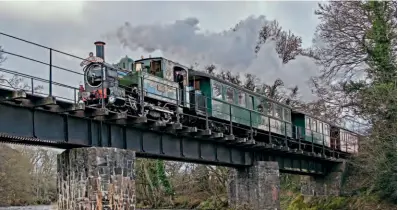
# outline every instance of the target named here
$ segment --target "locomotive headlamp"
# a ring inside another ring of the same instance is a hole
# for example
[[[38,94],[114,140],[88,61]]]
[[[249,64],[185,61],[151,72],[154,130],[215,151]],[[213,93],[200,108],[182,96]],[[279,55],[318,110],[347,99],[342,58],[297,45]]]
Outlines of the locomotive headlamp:
[[[109,103],[113,104],[114,102],[115,104],[116,98],[115,96],[109,96],[109,100],[108,98],[109,102]]]
[[[85,72],[85,77],[86,83],[92,87],[99,87],[102,83],[102,76],[103,74],[102,69],[100,65],[92,65],[88,67]]]
[[[110,95],[108,99],[110,104],[111,102],[112,104],[115,103],[116,99],[116,97],[112,95],[111,96]]]

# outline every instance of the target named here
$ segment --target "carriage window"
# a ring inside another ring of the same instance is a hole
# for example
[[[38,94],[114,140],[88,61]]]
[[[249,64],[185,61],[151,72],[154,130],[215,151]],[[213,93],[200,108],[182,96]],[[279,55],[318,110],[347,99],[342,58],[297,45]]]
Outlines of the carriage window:
[[[266,103],[266,107],[267,111],[266,109],[268,115],[271,116],[273,116],[274,110],[273,109],[273,105],[275,105],[271,102],[266,102],[265,105]]]
[[[222,88],[221,84],[214,82],[213,85],[213,97],[217,99],[222,99]]]
[[[290,109],[284,108],[284,120],[290,122],[291,122],[291,114]]]
[[[316,131],[317,129],[317,120],[313,119],[311,119],[311,129],[312,131]]]
[[[253,108],[254,104],[254,100],[253,96],[249,96],[248,98],[247,107],[249,109],[253,109],[254,107]]]
[[[323,134],[329,136],[329,125],[328,124],[324,124],[323,127]]]
[[[142,64],[140,63],[135,63],[135,70],[137,71],[141,71],[142,69]]]
[[[306,129],[310,129],[311,128],[310,123],[310,118],[306,117],[305,119]]]
[[[318,133],[322,133],[322,122],[320,121],[318,121],[317,130],[316,130]]]
[[[194,82],[194,89],[196,90],[200,90],[200,81],[196,80]]]
[[[246,102],[245,93],[242,91],[237,91],[238,100],[238,104],[243,107],[247,106],[246,105]]]
[[[264,105],[260,98],[256,97],[254,98],[255,102],[256,103],[254,103],[256,107],[255,108],[256,111],[262,113],[264,112]]]
[[[226,87],[226,98],[225,98],[227,102],[232,103],[234,103],[234,92],[233,88],[229,87]]]
[[[281,106],[277,104],[274,104],[275,110],[275,117],[280,118],[284,117],[283,116],[283,110]]]

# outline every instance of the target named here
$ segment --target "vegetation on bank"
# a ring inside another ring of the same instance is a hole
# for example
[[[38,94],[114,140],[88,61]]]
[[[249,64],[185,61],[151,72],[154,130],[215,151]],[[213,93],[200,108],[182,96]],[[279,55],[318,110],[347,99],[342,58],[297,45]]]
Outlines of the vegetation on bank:
[[[283,81],[277,80],[272,84],[261,84],[255,75],[247,75],[243,83],[238,76],[226,71],[216,75],[234,83],[259,92],[284,103],[303,109],[312,114],[337,123],[345,119],[362,119],[367,126],[362,132],[365,136],[361,141],[361,150],[358,156],[349,161],[350,169],[345,185],[346,197],[328,197],[308,199],[299,195],[299,177],[291,175],[281,175],[281,209],[323,209],[346,209],[350,210],[385,209],[395,209],[397,192],[396,151],[397,138],[396,133],[397,99],[396,80],[396,2],[335,1],[320,5],[315,14],[321,19],[316,32],[317,41],[323,43],[307,49],[302,48],[301,39],[290,32],[283,31],[276,21],[267,23],[260,32],[256,52],[266,40],[272,37],[276,40],[276,50],[285,64],[299,55],[312,57],[322,69],[322,76],[312,79],[313,91],[321,99],[311,103],[303,103],[296,94],[300,91],[295,87],[289,91],[282,90]],[[136,188],[137,208],[170,208],[227,209],[227,192],[228,168],[216,167],[146,159],[138,159],[136,166]],[[57,200],[56,187],[56,155],[48,150],[23,147],[13,148],[1,143],[0,148],[0,205],[48,204]],[[210,64],[205,71],[214,74],[215,66]]]

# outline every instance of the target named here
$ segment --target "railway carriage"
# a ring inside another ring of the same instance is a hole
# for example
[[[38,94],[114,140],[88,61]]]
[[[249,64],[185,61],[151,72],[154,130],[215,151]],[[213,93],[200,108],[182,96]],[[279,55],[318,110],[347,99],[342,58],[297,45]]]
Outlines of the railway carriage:
[[[204,97],[203,102],[205,99],[209,117],[220,120],[224,122],[230,122],[230,118],[232,117],[232,122],[237,125],[243,126],[246,128],[253,128],[259,130],[259,132],[264,131],[268,132],[271,128],[271,133],[292,138],[291,112],[291,108],[267,98],[259,94],[245,89],[229,82],[221,80],[221,79],[199,71],[190,70],[190,82],[194,89],[195,93],[196,101],[199,101],[199,97]],[[202,114],[206,108],[202,107],[206,104],[202,102],[200,107],[195,107],[196,114]]]
[[[355,133],[346,129],[338,127],[339,126],[332,126],[331,129],[331,136],[332,134],[331,141],[331,148],[340,151],[347,153],[358,153],[359,146],[358,141],[359,143],[359,138],[358,134]]]
[[[320,152],[319,148],[314,150],[313,144],[322,149],[328,148],[346,153],[358,153],[358,135],[350,131],[338,127],[304,113],[292,109],[288,106],[275,101],[264,96],[203,72],[192,70],[180,64],[161,57],[149,58],[134,60],[127,57],[121,59],[119,63],[112,65],[104,62],[103,42],[96,42],[97,48],[97,57],[92,56],[82,63],[84,74],[85,85],[80,87],[79,97],[86,105],[106,108],[114,111],[126,113],[135,116],[146,116],[165,123],[181,123],[186,126],[194,125],[199,128],[204,129],[208,128],[214,132],[222,133],[244,138],[253,138],[257,141],[267,142],[271,140],[273,144],[283,145],[289,141],[289,147],[297,148],[298,142],[307,143],[302,146],[304,150],[311,151],[304,145],[312,145],[312,151]]]

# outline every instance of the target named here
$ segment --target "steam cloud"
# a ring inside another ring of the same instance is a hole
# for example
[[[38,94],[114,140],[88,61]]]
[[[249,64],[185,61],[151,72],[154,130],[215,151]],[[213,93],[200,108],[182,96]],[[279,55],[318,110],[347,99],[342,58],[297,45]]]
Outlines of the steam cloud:
[[[286,87],[291,87],[298,85],[303,100],[308,101],[314,99],[307,82],[310,77],[317,75],[318,71],[317,66],[308,58],[302,56],[298,56],[287,64],[283,64],[275,49],[275,44],[272,40],[268,40],[261,48],[256,56],[254,49],[258,40],[258,35],[261,28],[267,21],[265,16],[254,17],[250,16],[239,24],[235,30],[226,30],[219,33],[201,32],[198,19],[193,17],[182,20],[178,20],[170,24],[160,24],[132,26],[127,22],[113,33],[109,34],[111,38],[116,37],[120,43],[134,51],[141,48],[149,53],[160,50],[164,57],[188,66],[196,64],[200,64],[195,69],[200,69],[209,64],[215,64],[219,69],[228,70],[243,75],[245,73],[251,73],[259,77],[261,81],[271,85],[275,79],[280,78],[284,81]]]

